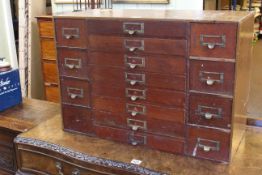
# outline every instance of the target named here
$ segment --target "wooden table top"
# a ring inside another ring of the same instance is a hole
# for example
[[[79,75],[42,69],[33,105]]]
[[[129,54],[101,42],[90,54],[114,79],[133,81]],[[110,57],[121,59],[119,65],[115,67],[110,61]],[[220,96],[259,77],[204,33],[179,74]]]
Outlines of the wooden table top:
[[[105,160],[109,160],[114,163],[114,162],[123,168],[122,164],[129,165],[132,159],[137,159],[142,161],[140,167],[173,175],[177,174],[188,175],[254,175],[258,175],[262,174],[262,128],[256,128],[248,127],[245,137],[240,145],[240,146],[232,161],[229,165],[203,160],[166,153],[141,147],[135,147],[114,142],[72,133],[62,131],[61,116],[58,115],[42,123],[28,132],[26,132],[18,136],[17,142],[30,145],[38,143],[43,147],[47,146],[49,148],[55,145],[74,152],[75,154],[82,153],[88,157],[96,157]]]
[[[11,130],[18,133],[24,132],[32,128],[40,123],[45,120],[54,116],[55,115],[60,113],[60,105],[58,104],[40,100],[31,99],[24,98],[23,103],[14,107],[8,109],[2,112],[0,112],[0,128],[3,129]]]

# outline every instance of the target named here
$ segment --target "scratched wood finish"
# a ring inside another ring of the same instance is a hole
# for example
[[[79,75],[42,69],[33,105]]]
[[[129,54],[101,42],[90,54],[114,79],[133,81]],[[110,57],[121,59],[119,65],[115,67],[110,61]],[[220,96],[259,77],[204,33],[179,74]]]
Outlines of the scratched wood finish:
[[[19,134],[27,131],[32,128],[36,126],[40,123],[50,118],[59,113],[59,106],[54,103],[37,100],[27,99],[23,99],[23,103],[12,108],[6,110],[0,113],[0,156],[0,174],[14,174],[17,168],[16,163],[16,158],[14,145],[13,141],[15,137]],[[5,171],[2,173],[1,171]]]
[[[73,17],[69,14],[57,15],[55,19],[55,26],[59,56],[59,65],[62,94],[62,103],[73,106],[71,111],[91,110],[90,128],[94,127],[96,136],[107,139],[134,145],[140,145],[161,150],[180,153],[183,149],[183,154],[222,162],[229,162],[237,144],[230,145],[237,140],[239,145],[240,139],[232,139],[232,133],[240,133],[235,138],[241,138],[243,132],[237,132],[236,128],[242,129],[236,125],[237,121],[244,122],[244,110],[239,114],[241,119],[236,120],[236,109],[245,108],[246,93],[242,90],[237,88],[240,83],[246,91],[249,79],[248,75],[239,77],[239,69],[243,69],[241,62],[245,59],[247,63],[250,57],[249,51],[245,55],[246,59],[238,54],[242,49],[238,42],[245,38],[247,43],[252,42],[251,27],[244,27],[253,20],[251,13],[209,12],[178,12],[170,10],[162,10],[146,13],[141,10],[128,10],[124,11],[114,10],[78,12]],[[83,125],[76,127],[75,122],[83,120],[73,116],[74,112],[69,111],[62,115],[70,114],[68,118],[63,117],[69,129],[71,122],[74,129],[70,130],[88,134]],[[81,60],[81,69],[76,69],[80,62],[71,60],[67,66],[64,61],[67,56]],[[166,137],[179,139],[181,144],[170,141]],[[243,103],[237,103],[234,98],[239,96]],[[84,94],[79,95],[79,89],[83,90]],[[247,45],[246,49],[251,50],[251,46]],[[145,138],[150,142],[144,143]],[[218,135],[212,139],[212,135]]]

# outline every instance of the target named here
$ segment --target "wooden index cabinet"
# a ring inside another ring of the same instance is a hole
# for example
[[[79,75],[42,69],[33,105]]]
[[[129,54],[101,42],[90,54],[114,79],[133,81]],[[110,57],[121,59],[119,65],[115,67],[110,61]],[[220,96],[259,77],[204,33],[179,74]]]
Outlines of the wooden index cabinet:
[[[56,37],[57,55],[62,98],[62,112],[64,128],[66,130],[112,140],[136,146],[143,146],[163,151],[223,162],[228,162],[238,146],[244,132],[246,107],[249,88],[250,60],[252,42],[253,14],[248,12],[204,11],[144,10],[90,10],[90,11],[58,15],[54,17]]]

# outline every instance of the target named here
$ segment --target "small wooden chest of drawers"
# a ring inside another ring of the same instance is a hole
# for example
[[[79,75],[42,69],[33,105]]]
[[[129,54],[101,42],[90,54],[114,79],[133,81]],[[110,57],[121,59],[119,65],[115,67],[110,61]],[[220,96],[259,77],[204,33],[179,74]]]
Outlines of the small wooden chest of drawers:
[[[249,87],[249,71],[253,22],[252,13],[244,12],[180,12],[169,10],[146,11],[142,10],[96,10],[79,13],[58,15],[54,17],[56,34],[59,74],[61,87],[64,130],[77,132],[134,145],[140,145],[164,151],[224,162],[228,162],[238,145],[244,132],[246,105]]]
[[[54,28],[53,17],[51,16],[38,16],[37,19],[39,31],[40,40],[41,52],[41,56],[42,68],[44,84],[45,98],[45,100],[58,103],[60,100],[60,93],[58,85],[59,80],[58,79],[58,73],[56,61],[56,54],[55,43]]]

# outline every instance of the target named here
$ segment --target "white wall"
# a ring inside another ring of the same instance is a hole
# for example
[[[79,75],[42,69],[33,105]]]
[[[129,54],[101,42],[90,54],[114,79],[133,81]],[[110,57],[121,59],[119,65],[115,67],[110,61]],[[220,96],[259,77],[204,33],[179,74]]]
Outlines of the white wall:
[[[4,57],[10,62],[12,67],[15,68],[19,67],[18,66],[17,61],[17,56],[15,44],[14,33],[13,28],[11,11],[10,4],[10,0],[0,0],[0,21],[1,25],[0,30],[0,57]]]
[[[113,4],[113,9],[166,9],[185,10],[202,10],[203,6],[203,0],[170,0],[169,4]],[[52,7],[53,13],[59,13],[70,12],[73,10],[73,6],[70,4],[55,4],[54,0],[52,0]]]

